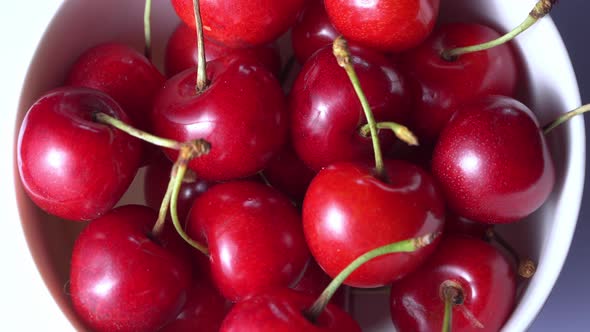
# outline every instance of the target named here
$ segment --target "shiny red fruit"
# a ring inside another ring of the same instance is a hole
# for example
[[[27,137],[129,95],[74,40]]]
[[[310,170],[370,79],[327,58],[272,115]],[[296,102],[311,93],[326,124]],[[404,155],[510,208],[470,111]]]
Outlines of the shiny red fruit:
[[[22,122],[17,143],[17,164],[21,180],[25,191],[37,206],[49,213],[65,219],[80,221],[92,220],[112,209],[130,185],[139,167],[141,154],[141,141],[107,125],[97,123],[93,119],[93,112],[102,112],[126,122],[130,119],[113,99],[101,92],[84,88],[60,88],[47,93],[37,100],[30,108]]]
[[[440,0],[375,0],[369,1],[347,0],[325,0],[326,10],[331,21],[334,25],[348,40],[353,41],[365,46],[387,52],[397,52],[409,49],[418,45],[425,39],[432,30],[437,18],[440,4]]]
[[[150,233],[151,229],[157,218],[157,213],[149,208],[136,205],[118,207],[100,218],[90,222],[76,240],[72,254],[70,278],[70,293],[74,308],[80,318],[94,331],[103,331],[107,332],[122,331],[136,332],[157,330],[176,317],[185,303],[191,277],[191,272],[187,262],[176,256],[153,239]]]
[[[247,181],[220,183],[195,200],[188,222],[189,234],[195,238],[205,237],[210,253],[212,279],[222,294],[233,302],[279,287],[287,287],[299,278],[310,256],[305,241],[299,213],[287,198],[274,189],[259,183]]]
[[[372,166],[368,163],[336,163],[321,170],[312,182],[305,197],[303,207],[303,218],[304,230],[308,245],[318,264],[333,278],[356,258],[373,249],[385,245],[430,233],[442,231],[445,212],[443,200],[430,175],[418,167],[406,162],[388,160],[385,164],[389,182],[384,182],[376,177]],[[363,265],[347,278],[345,284],[357,287],[377,287],[386,285],[401,278],[418,267],[435,249],[436,245],[431,245],[412,253],[397,253],[377,258]]]
[[[291,32],[291,38],[294,55],[297,60],[300,64],[304,64],[315,52],[324,47],[331,44],[340,34],[332,24],[329,19],[326,13],[323,0],[312,0],[307,2],[306,6],[300,15]]]
[[[425,264],[406,278],[393,284],[391,290],[391,314],[395,327],[401,332],[440,331],[443,323],[444,302],[441,296],[441,285],[446,281],[452,281],[463,290],[463,304],[453,306],[452,331],[459,332],[471,331],[476,332],[498,332],[513,310],[516,292],[515,272],[512,264],[493,246],[481,240],[463,236],[448,236],[442,240],[436,251]]]
[[[542,205],[552,191],[555,181],[555,169],[545,139],[534,115],[525,105],[511,98],[492,96],[467,105],[458,110],[441,134],[433,154],[432,171],[443,191],[450,210],[463,217],[484,223],[508,223],[523,219]]]
[[[211,0],[200,0],[200,9],[203,22],[204,36],[230,47],[251,47],[265,44],[273,41],[285,32],[292,26],[304,4],[306,0],[284,0],[280,1],[270,0],[227,0],[223,1]],[[193,0],[172,0],[175,11],[188,26],[195,28]]]

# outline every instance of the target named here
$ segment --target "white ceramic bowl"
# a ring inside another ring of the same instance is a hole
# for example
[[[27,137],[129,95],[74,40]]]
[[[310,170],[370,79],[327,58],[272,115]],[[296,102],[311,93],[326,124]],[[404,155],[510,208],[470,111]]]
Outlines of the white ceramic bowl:
[[[36,7],[17,3],[15,12],[36,20],[21,40],[21,57],[13,59],[16,82],[23,82],[22,87],[12,85],[13,95],[8,96],[10,108],[3,111],[9,125],[3,132],[6,137],[10,162],[4,174],[8,174],[7,183],[15,186],[2,189],[3,203],[10,214],[17,210],[17,201],[19,217],[15,213],[5,231],[7,248],[1,253],[21,266],[7,273],[8,286],[2,301],[20,313],[8,319],[22,330],[35,326],[26,321],[28,317],[40,324],[38,328],[63,331],[81,326],[70,306],[66,290],[70,249],[80,225],[51,218],[39,211],[25,195],[15,174],[14,147],[19,125],[27,109],[42,93],[61,84],[68,68],[81,52],[101,42],[118,41],[130,44],[141,50],[143,39],[142,28],[143,0],[59,1],[37,1]],[[585,139],[583,120],[577,117],[548,136],[557,171],[557,182],[554,191],[546,204],[529,219],[502,231],[518,250],[538,262],[538,270],[519,300],[518,305],[505,327],[504,331],[524,331],[532,322],[547,298],[565,261],[577,220],[582,194],[585,166]],[[536,112],[541,123],[546,123],[562,113],[580,105],[580,98],[573,70],[563,43],[552,21],[548,17],[516,40],[516,46],[523,60],[521,99]],[[532,0],[443,0],[441,16],[444,21],[473,20],[489,23],[505,31],[521,22],[536,1]],[[392,327],[388,314],[388,302],[386,294],[355,295],[353,310],[366,331],[390,331]],[[168,0],[154,1],[153,20],[154,60],[161,63],[165,42],[178,22]],[[48,21],[45,33],[41,39],[40,30]],[[38,46],[34,54],[30,51],[38,40]],[[16,103],[16,98],[20,90],[20,100]],[[13,218],[20,218],[20,224]]]

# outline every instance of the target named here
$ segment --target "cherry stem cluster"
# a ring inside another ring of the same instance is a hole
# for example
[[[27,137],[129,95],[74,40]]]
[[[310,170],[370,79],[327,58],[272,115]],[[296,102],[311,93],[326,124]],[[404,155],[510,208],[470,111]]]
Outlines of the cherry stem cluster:
[[[458,57],[465,54],[486,50],[508,42],[532,26],[540,19],[548,14],[551,10],[556,1],[557,0],[539,0],[523,22],[511,31],[500,37],[491,41],[476,45],[456,48],[455,49],[445,50],[440,54],[442,58],[448,61],[453,61]]]
[[[379,247],[367,252],[356,259],[351,263],[337,275],[308,310],[305,311],[306,316],[310,321],[315,322],[319,316],[343,282],[357,269],[364,264],[373,259],[382,256],[394,253],[408,252],[412,252],[431,244],[441,233],[430,233],[423,236],[405,240]]]
[[[590,104],[587,104],[566,113],[558,117],[558,118],[547,125],[543,127],[543,131],[544,135],[545,135],[549,134],[552,130],[576,116],[579,115],[583,114],[589,111],[590,111]]]
[[[196,90],[198,94],[206,89],[208,84],[206,70],[206,60],[204,42],[203,25],[200,10],[200,4],[199,0],[193,0],[194,12],[197,35],[197,53],[198,63],[196,85]]]
[[[146,0],[145,4],[144,15],[144,31],[145,45],[144,54],[147,59],[150,60],[152,59],[152,55],[151,26],[151,12],[152,0]]]
[[[394,133],[397,138],[411,146],[418,146],[419,142],[417,138],[406,126],[399,124],[395,122],[377,122],[376,126],[378,130],[384,129],[386,130],[390,130]],[[367,137],[370,135],[370,127],[367,123],[359,129],[361,135]]]

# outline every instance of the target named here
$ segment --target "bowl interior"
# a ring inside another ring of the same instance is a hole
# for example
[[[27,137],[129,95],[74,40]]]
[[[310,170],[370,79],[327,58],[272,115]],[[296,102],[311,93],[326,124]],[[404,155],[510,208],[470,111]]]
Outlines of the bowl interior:
[[[583,120],[578,118],[559,128],[548,137],[557,170],[557,184],[549,200],[539,211],[522,222],[500,229],[518,251],[538,262],[538,271],[521,295],[518,306],[504,329],[522,331],[531,323],[549,294],[566,257],[576,223],[583,188],[585,151]],[[143,0],[125,1],[110,0],[94,1],[70,0],[64,2],[52,20],[32,60],[23,88],[16,123],[16,134],[27,109],[44,92],[61,85],[69,68],[79,55],[87,49],[102,42],[115,41],[127,43],[139,50],[143,50]],[[578,88],[568,55],[557,31],[550,19],[544,19],[536,26],[517,39],[515,45],[522,60],[520,99],[536,113],[541,124],[549,122],[559,114],[580,105]],[[42,212],[30,201],[17,180],[16,191],[23,227],[31,252],[42,276],[53,297],[66,316],[79,331],[85,329],[72,310],[67,292],[70,254],[76,236],[85,224],[63,221]],[[441,21],[470,21],[485,22],[505,32],[520,23],[536,1],[476,0],[442,1]],[[354,295],[352,310],[365,331],[392,331],[392,326],[388,314],[388,296],[382,292],[368,292]],[[154,62],[162,64],[164,47],[178,20],[168,1],[154,1],[152,15]],[[123,201],[140,202],[141,172]]]

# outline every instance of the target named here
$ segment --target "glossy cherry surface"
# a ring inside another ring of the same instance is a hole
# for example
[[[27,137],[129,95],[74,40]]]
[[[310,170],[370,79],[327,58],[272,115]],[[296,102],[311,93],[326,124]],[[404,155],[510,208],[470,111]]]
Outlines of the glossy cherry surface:
[[[141,154],[141,142],[117,129],[93,121],[93,113],[99,111],[128,122],[128,116],[113,99],[101,92],[84,88],[69,88],[54,89],[41,97],[30,108],[22,122],[17,143],[17,164],[23,187],[35,204],[47,212],[65,219],[80,221],[95,219],[110,210],[118,201],[130,185],[139,167]]]
[[[372,48],[388,52],[397,52],[409,49],[416,46],[422,42],[432,30],[438,15],[440,0],[375,0],[369,1],[347,0],[325,0],[325,7],[332,23],[347,39]]]
[[[260,295],[235,304],[224,320],[220,332],[299,332],[303,331],[310,332],[328,331],[333,332],[360,332],[361,328],[349,314],[330,303],[313,324],[306,316],[302,313],[314,303],[315,297],[289,290],[276,290],[276,291]]]
[[[118,207],[100,218],[90,222],[76,240],[72,255],[70,278],[70,293],[74,308],[82,320],[95,331],[128,331],[132,332],[155,331],[176,317],[185,303],[191,277],[187,262],[181,259],[152,239],[150,235],[151,229],[157,218],[156,212],[149,208],[136,205]]]
[[[434,142],[458,106],[467,102],[492,94],[511,96],[515,94],[519,77],[516,58],[510,44],[505,44],[488,50],[462,55],[452,61],[445,60],[440,55],[442,51],[458,47],[474,45],[497,38],[501,35],[491,28],[478,24],[451,23],[438,27],[424,43],[403,55],[402,60],[404,69],[412,85],[412,90],[414,94],[414,108],[411,127],[420,138],[422,142]]]
[[[189,68],[196,68],[198,62],[197,49],[197,36],[196,31],[185,24],[181,22],[176,29],[168,41],[165,56],[165,71],[167,76],[171,77]],[[280,56],[276,47],[270,45],[247,48],[240,48],[236,49],[227,47],[205,38],[204,43],[206,60],[210,61],[226,55],[236,54],[247,57],[261,62],[270,71],[277,76],[281,70],[281,63]]]
[[[196,72],[189,69],[168,80],[157,96],[152,114],[152,124],[157,135],[181,141],[202,138],[211,143],[211,150],[209,154],[192,160],[188,166],[201,178],[208,180],[226,180],[250,176],[262,170],[270,160],[282,147],[288,135],[286,104],[282,89],[272,74],[256,61],[248,61],[244,58],[229,56],[209,62],[207,66],[207,76],[210,82],[207,88],[198,94],[195,89]],[[174,151],[166,151],[169,158],[175,161],[178,153]]]
[[[513,310],[516,293],[516,284],[514,267],[495,247],[481,240],[464,236],[448,236],[441,241],[436,251],[424,265],[407,277],[392,285],[390,298],[392,319],[399,332],[440,331],[442,326],[444,311],[444,302],[441,296],[441,284],[449,280],[459,285],[463,292],[463,304],[453,306],[452,331],[472,331],[491,332],[499,331]],[[478,326],[468,313],[472,315],[482,326]]]
[[[292,29],[291,34],[291,38],[294,55],[300,64],[304,64],[310,56],[323,47],[329,45],[340,35],[329,19],[326,13],[323,0],[309,0]]]
[[[270,0],[227,0],[223,1],[211,0],[200,0],[200,8],[203,24],[204,35],[229,47],[249,47],[266,44],[273,41],[292,26],[304,4],[306,0],[284,0],[280,1]],[[182,20],[190,27],[195,27],[193,0],[172,0],[173,7]]]
[[[231,301],[237,301],[273,288],[289,286],[299,278],[310,256],[306,246],[299,214],[290,201],[277,191],[260,183],[247,181],[221,183],[211,188],[196,200],[190,214],[188,228],[190,235],[196,238],[202,237],[206,239],[210,252],[212,279],[222,294]]]
[[[555,180],[554,166],[544,137],[532,112],[522,103],[507,97],[492,96],[467,105],[458,110],[441,135],[434,151],[432,169],[433,174],[441,186],[450,210],[459,215],[479,222],[496,223],[514,222],[524,218],[540,207],[552,191]]]
[[[304,66],[296,79],[290,95],[291,129],[292,144],[301,160],[314,170],[318,170],[335,162],[342,161],[373,159],[373,148],[370,138],[360,135],[359,128],[367,122],[360,103],[352,85],[344,69],[339,66],[332,52],[332,48],[328,46],[315,53]],[[410,111],[410,96],[404,79],[386,57],[376,52],[356,47],[351,47],[353,63],[363,89],[377,121],[389,121],[404,122]],[[384,149],[392,145],[395,140],[394,134],[387,130],[382,130],[379,135]]]
[[[328,275],[334,277],[354,260],[366,252],[381,246],[434,232],[442,231],[445,209],[442,197],[429,174],[418,167],[406,162],[386,160],[385,164],[389,182],[384,182],[374,176],[373,167],[368,163],[336,163],[321,170],[312,182],[304,199],[303,212],[304,230],[308,245],[315,259]],[[388,284],[402,277],[416,268],[435,250],[436,245],[430,245],[412,253],[396,253],[377,258],[363,265],[347,278],[345,284],[357,287],[376,287]]]

